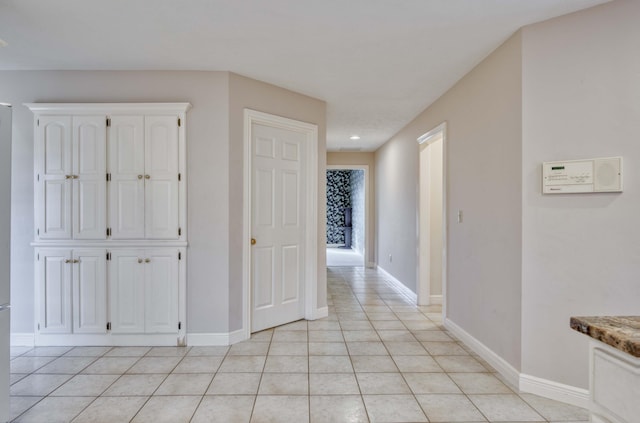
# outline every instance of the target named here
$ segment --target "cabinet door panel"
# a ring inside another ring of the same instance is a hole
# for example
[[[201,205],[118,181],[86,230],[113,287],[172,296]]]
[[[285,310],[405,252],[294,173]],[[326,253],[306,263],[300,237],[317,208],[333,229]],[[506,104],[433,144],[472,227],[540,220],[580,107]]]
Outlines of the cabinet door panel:
[[[74,179],[73,226],[75,239],[106,239],[106,116],[75,116],[73,120],[73,172],[78,178]]]
[[[177,116],[146,116],[145,121],[145,163],[146,175],[150,176],[146,180],[145,203],[145,231],[147,239],[177,239],[179,222],[178,209],[179,202],[178,193],[178,171],[179,165]]]
[[[106,251],[99,249],[73,250],[73,258],[75,262],[73,266],[73,311],[74,333],[90,333],[101,334],[106,333],[107,298],[106,275]]]
[[[39,253],[39,270],[38,274],[39,286],[39,319],[40,333],[54,334],[71,333],[71,263],[67,262],[71,260],[71,251],[62,249],[41,249]]]
[[[111,125],[109,129],[109,152],[108,163],[111,175],[111,181],[109,185],[109,219],[112,239],[137,239],[144,238],[145,178],[144,180],[145,157],[144,128],[142,116],[113,116],[111,120]]]
[[[145,325],[147,333],[176,333],[178,329],[178,259],[176,249],[154,249],[146,250],[146,257],[149,261],[145,266]]]
[[[145,317],[145,277],[144,250],[113,250],[111,255],[109,278],[111,329],[113,333],[144,333]]]
[[[41,116],[39,120],[36,133],[36,170],[37,174],[36,187],[36,220],[40,239],[71,239],[71,178],[72,173],[71,156],[71,116]]]

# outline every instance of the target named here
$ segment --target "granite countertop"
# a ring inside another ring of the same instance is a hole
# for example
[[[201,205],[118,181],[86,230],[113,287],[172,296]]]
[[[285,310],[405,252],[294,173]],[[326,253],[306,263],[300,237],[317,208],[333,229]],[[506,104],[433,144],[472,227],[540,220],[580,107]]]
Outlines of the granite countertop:
[[[640,358],[640,316],[595,316],[593,317],[571,317],[570,322],[571,328],[633,356]]]

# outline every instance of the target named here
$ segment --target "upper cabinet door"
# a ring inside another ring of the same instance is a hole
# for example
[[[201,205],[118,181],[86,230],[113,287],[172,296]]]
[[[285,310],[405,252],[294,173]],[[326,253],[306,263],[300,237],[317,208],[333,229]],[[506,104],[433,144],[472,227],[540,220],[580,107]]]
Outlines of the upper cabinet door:
[[[178,151],[178,120],[176,116],[145,116],[145,182],[146,186],[145,193],[145,231],[147,239],[178,239],[179,219],[178,208],[179,204],[178,191],[179,156]]]
[[[145,200],[144,178],[145,164],[144,120],[142,116],[113,116],[111,120],[108,138],[109,160],[109,170],[111,174],[111,181],[109,185],[109,216],[112,239],[137,239],[144,238],[145,232],[144,214]]]
[[[73,194],[74,198],[73,205],[73,230],[75,239],[106,239],[106,116],[73,116]]]
[[[71,217],[71,181],[73,180],[71,151],[72,147],[71,126],[71,116],[40,116],[36,131],[35,153],[36,161],[36,220],[39,239],[71,239],[72,230]]]

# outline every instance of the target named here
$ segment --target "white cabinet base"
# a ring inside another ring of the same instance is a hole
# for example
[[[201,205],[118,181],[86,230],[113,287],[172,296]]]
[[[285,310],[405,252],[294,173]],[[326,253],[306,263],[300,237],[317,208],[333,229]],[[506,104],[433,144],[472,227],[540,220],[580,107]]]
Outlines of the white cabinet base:
[[[640,359],[618,350],[598,341],[590,341],[590,400],[591,422],[596,423],[636,423],[640,415]]]
[[[81,334],[61,335],[35,334],[35,346],[186,346],[185,335],[171,334],[146,334],[90,335]]]

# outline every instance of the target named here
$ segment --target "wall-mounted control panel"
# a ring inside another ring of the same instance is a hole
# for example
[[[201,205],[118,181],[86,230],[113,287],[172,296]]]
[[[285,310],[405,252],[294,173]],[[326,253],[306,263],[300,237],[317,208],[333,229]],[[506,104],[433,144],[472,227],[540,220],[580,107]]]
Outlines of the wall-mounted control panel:
[[[593,159],[550,162],[544,162],[542,166],[542,176],[543,194],[587,193],[602,192],[622,192],[622,157],[610,157]]]

